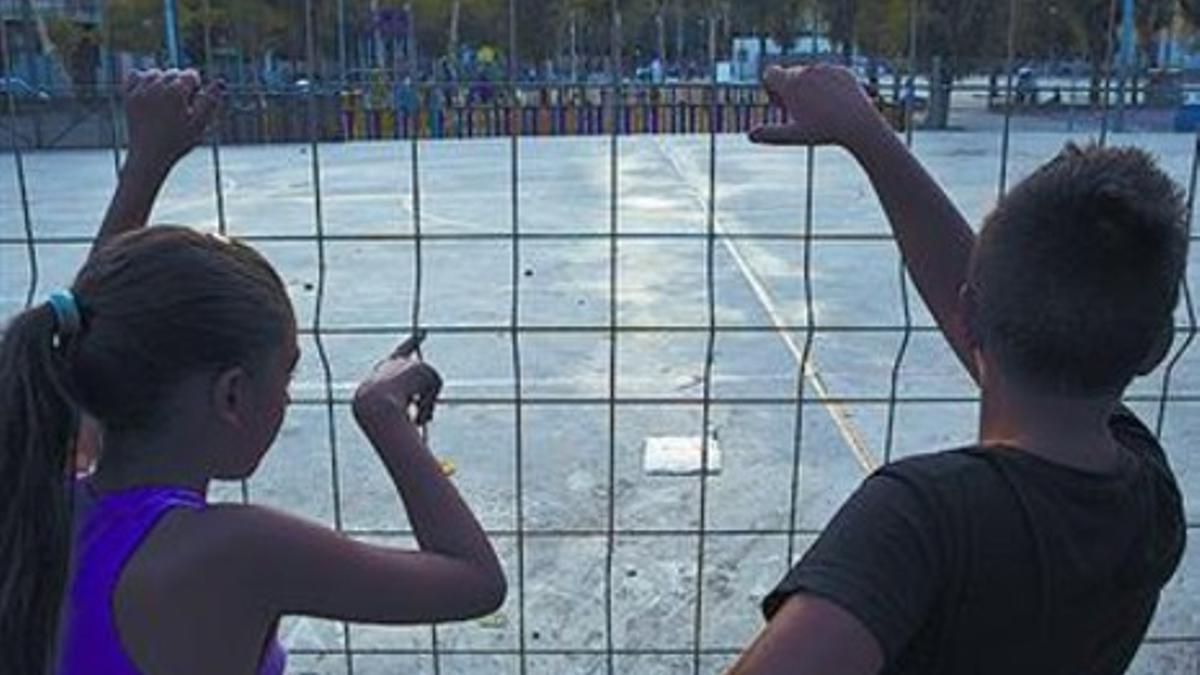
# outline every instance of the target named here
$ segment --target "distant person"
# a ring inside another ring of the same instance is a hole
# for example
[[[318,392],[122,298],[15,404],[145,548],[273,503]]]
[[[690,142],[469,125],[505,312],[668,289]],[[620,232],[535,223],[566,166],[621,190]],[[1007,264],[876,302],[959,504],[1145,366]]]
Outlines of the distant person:
[[[418,103],[417,92],[413,84],[411,76],[406,76],[396,82],[393,86],[393,108],[407,116],[413,115],[417,112]]]
[[[1038,95],[1036,82],[1033,70],[1027,67],[1021,67],[1018,72],[1016,86],[1016,97],[1018,105],[1036,105]]]
[[[1174,311],[1186,259],[1185,211],[1180,190],[1142,150],[1069,146],[1007,194],[984,222],[978,238],[935,181],[879,117],[850,73],[837,67],[767,71],[766,88],[789,111],[789,123],[754,130],[752,141],[782,145],[841,145],[861,163],[881,199],[909,271],[949,344],[982,391],[978,439],[968,447],[900,459],[873,472],[847,501],[795,567],[762,604],[770,623],[731,671],[737,675],[1000,674],[1102,675],[1125,672],[1152,618],[1161,590],[1178,566],[1186,539],[1181,497],[1167,459],[1153,434],[1120,400],[1131,380],[1154,369],[1170,350]]]
[[[463,619],[492,612],[505,599],[506,586],[501,567],[479,524],[423,443],[417,426],[432,418],[441,380],[431,367],[411,357],[415,341],[407,341],[365,378],[354,395],[353,414],[378,453],[405,505],[420,550],[410,551],[362,543],[319,525],[262,506],[207,503],[210,480],[245,479],[256,469],[280,428],[289,400],[289,380],[299,358],[296,319],[282,280],[262,256],[247,245],[181,227],[144,227],[155,198],[173,165],[198,142],[218,107],[219,87],[202,85],[195,71],[135,74],[125,95],[130,145],[116,191],[91,254],[69,288],[12,318],[0,343],[0,672],[15,675],[193,675],[221,673],[282,674],[285,657],[275,633],[282,615],[308,615],[341,620],[397,624]],[[97,469],[87,477],[74,478],[73,443],[82,411],[98,421],[103,440]]]

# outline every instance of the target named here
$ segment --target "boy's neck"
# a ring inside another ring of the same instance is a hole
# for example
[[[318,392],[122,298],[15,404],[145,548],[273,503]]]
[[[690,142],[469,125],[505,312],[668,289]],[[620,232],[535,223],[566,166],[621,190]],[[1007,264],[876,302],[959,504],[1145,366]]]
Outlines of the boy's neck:
[[[1004,444],[1054,463],[1086,471],[1101,473],[1112,471],[1117,465],[1119,448],[1110,431],[1109,420],[1119,401],[1116,397],[1078,398],[1045,395],[1003,386],[991,386],[984,389],[981,404],[979,438],[981,444]]]

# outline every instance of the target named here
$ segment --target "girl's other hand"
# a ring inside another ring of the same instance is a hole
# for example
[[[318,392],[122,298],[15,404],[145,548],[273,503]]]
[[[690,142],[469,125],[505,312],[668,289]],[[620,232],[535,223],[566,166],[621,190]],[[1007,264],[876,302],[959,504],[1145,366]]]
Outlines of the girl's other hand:
[[[159,167],[170,167],[202,141],[205,131],[219,110],[223,87],[221,81],[212,81],[202,86],[199,74],[193,69],[151,70],[133,72],[126,82],[125,101],[131,159],[148,162]]]
[[[404,413],[404,417],[418,424],[428,423],[432,418],[437,398],[442,386],[442,379],[436,370],[428,364],[412,357],[424,336],[418,335],[405,341],[387,358],[378,364],[359,386],[354,397],[354,407],[356,414],[389,414],[400,411]]]

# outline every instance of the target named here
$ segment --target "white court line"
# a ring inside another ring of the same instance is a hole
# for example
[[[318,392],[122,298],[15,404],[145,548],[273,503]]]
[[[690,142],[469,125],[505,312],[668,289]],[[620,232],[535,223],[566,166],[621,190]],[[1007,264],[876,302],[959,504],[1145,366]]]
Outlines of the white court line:
[[[680,374],[665,383],[663,377],[622,377],[621,381],[627,384],[630,390],[629,397],[652,397],[663,396],[666,391],[681,392],[700,386],[700,377]],[[570,388],[607,388],[608,376],[604,372],[590,375],[578,376],[556,376],[536,378],[524,378],[523,390],[555,387]],[[512,378],[503,376],[492,377],[448,378],[443,392],[476,389],[507,388],[512,387]],[[790,376],[732,375],[717,375],[712,378],[714,383],[731,384],[756,383],[791,380]],[[323,394],[327,386],[321,380],[294,381],[289,390],[294,394],[301,392]],[[330,389],[339,393],[353,392],[360,386],[358,381],[332,382]]]
[[[807,363],[803,363],[804,353],[791,334],[783,328],[788,325],[782,318],[769,292],[734,240],[726,237],[721,240],[775,328],[780,337],[820,399],[829,399],[830,393],[810,352]],[[881,464],[851,420],[845,406],[826,400],[822,400],[822,407],[827,411],[846,444],[865,472],[872,472]],[[702,209],[707,211],[708,203],[702,191],[689,180],[677,157],[665,144],[662,139],[655,137],[655,145],[683,184],[687,187]],[[723,235],[729,234],[722,225],[719,214],[714,213],[714,229]]]

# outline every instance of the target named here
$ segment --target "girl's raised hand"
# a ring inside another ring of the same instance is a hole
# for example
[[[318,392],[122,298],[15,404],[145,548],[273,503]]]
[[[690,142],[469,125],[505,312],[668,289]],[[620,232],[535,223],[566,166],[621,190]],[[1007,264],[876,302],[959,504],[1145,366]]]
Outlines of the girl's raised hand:
[[[387,358],[378,364],[359,386],[354,397],[355,411],[375,413],[403,412],[407,418],[419,425],[431,421],[438,396],[442,386],[442,379],[435,369],[426,363],[412,357],[425,335],[420,333],[407,339]],[[415,406],[415,415],[410,415]]]
[[[97,250],[119,235],[146,226],[157,195],[174,164],[202,140],[205,131],[219,109],[223,87],[218,80],[202,86],[199,74],[190,70],[154,70],[135,72],[127,80],[125,91],[125,107],[128,126],[129,152],[122,167],[117,189],[106,212],[92,250]]]
[[[128,126],[130,155],[149,163],[169,167],[202,141],[205,131],[219,110],[223,86],[220,81],[212,81],[203,86],[199,74],[193,69],[150,70],[134,72],[127,80],[125,92],[125,107]]]

